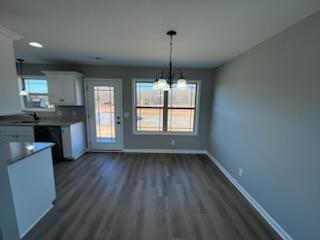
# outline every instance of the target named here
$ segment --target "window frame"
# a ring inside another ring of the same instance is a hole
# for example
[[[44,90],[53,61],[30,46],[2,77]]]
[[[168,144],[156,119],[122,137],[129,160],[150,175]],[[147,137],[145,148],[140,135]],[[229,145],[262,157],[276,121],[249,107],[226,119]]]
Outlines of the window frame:
[[[192,132],[184,132],[176,131],[178,132],[168,131],[137,131],[136,110],[136,82],[142,81],[147,82],[151,82],[155,81],[153,79],[143,78],[136,78],[132,79],[132,123],[133,135],[162,135],[167,136],[165,135],[186,136],[198,136],[198,131],[200,107],[201,84],[201,80],[187,80],[187,83],[197,83],[196,100],[195,110],[194,125],[194,131]],[[164,105],[163,109],[168,108],[166,109],[170,109],[172,108]],[[166,120],[167,122],[168,120],[168,116]]]
[[[24,97],[22,96],[20,96],[20,100],[23,112],[54,112],[56,111],[55,107],[51,108],[27,108],[25,105]],[[24,75],[24,79],[36,79],[43,80],[43,79],[47,80],[47,86],[48,84],[48,80],[46,76],[44,75]],[[20,92],[20,88],[21,89],[23,85],[22,80],[20,75],[18,75],[18,80],[19,90]],[[47,93],[48,97],[49,99],[49,93]],[[44,94],[40,94],[38,95],[42,95]],[[35,95],[37,94],[32,94]]]

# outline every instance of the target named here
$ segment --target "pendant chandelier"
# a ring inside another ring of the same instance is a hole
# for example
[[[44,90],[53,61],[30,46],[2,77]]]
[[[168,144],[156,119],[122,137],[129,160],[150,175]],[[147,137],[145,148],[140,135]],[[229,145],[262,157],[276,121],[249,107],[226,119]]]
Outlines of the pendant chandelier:
[[[170,43],[169,64],[169,69],[164,69],[161,73],[160,78],[156,77],[156,78],[153,84],[153,88],[159,90],[165,91],[169,91],[172,87],[174,82],[176,78],[174,77],[178,76],[177,81],[177,88],[182,89],[187,87],[186,80],[184,79],[182,71],[177,69],[173,69],[172,66],[172,42],[173,36],[177,34],[177,32],[172,30],[171,30],[167,32],[167,34],[170,38]]]
[[[27,96],[28,94],[28,93],[25,88],[25,84],[23,76],[23,73],[22,64],[24,60],[22,59],[17,59],[17,61],[19,64],[19,69],[22,86],[22,89],[20,90],[19,95],[23,96]]]

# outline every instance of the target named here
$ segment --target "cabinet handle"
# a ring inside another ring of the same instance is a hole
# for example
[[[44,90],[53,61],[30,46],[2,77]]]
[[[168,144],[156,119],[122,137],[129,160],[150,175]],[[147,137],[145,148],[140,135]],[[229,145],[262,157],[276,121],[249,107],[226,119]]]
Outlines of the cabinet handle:
[[[65,100],[63,99],[59,99],[60,102],[63,102]]]

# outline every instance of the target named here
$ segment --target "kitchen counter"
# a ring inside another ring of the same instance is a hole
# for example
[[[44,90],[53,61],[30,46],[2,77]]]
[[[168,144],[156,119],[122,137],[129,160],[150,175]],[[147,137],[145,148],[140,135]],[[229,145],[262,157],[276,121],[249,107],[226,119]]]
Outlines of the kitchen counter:
[[[28,120],[16,120],[4,121],[0,121],[0,125],[5,126],[60,126],[62,127],[69,126],[76,123],[81,122],[81,120],[69,120],[59,119],[54,120],[50,119],[41,119],[36,121]]]
[[[0,146],[0,151],[1,161],[6,161],[7,165],[10,165],[16,162],[24,159],[27,157],[44,150],[53,146],[54,146],[54,143],[36,142],[9,142],[5,143],[1,143]]]
[[[54,160],[67,159],[74,160],[78,158],[86,152],[86,131],[85,122],[80,120],[69,120],[49,118],[42,118],[38,121],[33,121],[29,118],[14,118],[10,119],[4,119],[0,120],[0,144],[3,142],[51,142],[55,143],[53,151]]]

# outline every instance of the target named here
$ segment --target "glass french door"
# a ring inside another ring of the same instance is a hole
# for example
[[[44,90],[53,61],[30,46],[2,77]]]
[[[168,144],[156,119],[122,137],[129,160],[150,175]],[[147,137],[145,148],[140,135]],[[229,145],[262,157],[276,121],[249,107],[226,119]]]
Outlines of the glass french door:
[[[86,79],[87,102],[89,135],[89,145],[92,150],[122,150],[122,101],[121,95],[122,87],[122,83],[120,79],[113,80],[93,79]]]

